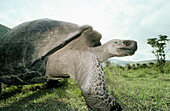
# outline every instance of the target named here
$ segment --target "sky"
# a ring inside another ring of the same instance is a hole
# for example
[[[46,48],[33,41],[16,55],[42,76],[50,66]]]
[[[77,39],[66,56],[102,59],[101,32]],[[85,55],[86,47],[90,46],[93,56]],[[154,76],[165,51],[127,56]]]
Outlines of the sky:
[[[93,29],[96,30],[102,34],[101,42],[104,43],[112,39],[133,40],[138,41],[138,49],[136,53],[132,56],[118,58],[116,57],[115,59],[130,61],[138,61],[155,59],[155,56],[151,53],[152,49],[147,43],[147,39],[150,38],[158,37],[158,35],[167,35],[169,40],[170,38],[170,0],[0,0],[0,24],[4,25],[10,28],[12,28],[24,22],[43,18],[47,18],[74,23],[81,25],[85,25],[87,24],[93,26]],[[170,50],[167,54],[166,58],[170,61]],[[167,46],[167,50],[170,49],[170,41]]]

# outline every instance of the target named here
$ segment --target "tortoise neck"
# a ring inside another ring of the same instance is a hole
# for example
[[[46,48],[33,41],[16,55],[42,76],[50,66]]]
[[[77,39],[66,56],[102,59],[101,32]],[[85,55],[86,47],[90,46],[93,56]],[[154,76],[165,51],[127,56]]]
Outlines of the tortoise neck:
[[[94,54],[95,56],[96,54],[96,56],[99,60],[101,63],[114,56],[110,54],[109,54],[107,46],[107,43],[106,43],[102,45],[97,47],[90,47],[88,51]]]

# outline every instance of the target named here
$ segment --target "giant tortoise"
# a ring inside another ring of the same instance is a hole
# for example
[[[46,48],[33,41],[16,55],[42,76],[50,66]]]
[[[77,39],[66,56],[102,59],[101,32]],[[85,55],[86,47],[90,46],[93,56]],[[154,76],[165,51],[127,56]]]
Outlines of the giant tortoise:
[[[101,63],[109,58],[113,57],[117,57],[133,55],[137,49],[137,42],[130,40],[121,40],[115,39],[108,42],[102,45],[100,41],[101,37],[101,34],[94,30],[91,26],[87,25],[81,26],[71,23],[60,21],[48,19],[40,19],[36,20],[23,23],[15,27],[6,34],[1,41],[0,48],[0,81],[6,84],[19,85],[23,85],[39,83],[46,82],[52,80],[59,80],[62,78],[74,78],[77,82],[82,93],[89,108],[95,111],[121,110],[121,106],[109,92],[108,93],[108,86],[107,88],[105,76],[102,68]]]

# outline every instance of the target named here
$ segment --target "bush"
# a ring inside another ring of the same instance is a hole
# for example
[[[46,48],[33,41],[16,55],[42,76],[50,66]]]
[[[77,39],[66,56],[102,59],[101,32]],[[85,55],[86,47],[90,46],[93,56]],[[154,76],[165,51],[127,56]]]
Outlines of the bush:
[[[131,65],[129,64],[128,63],[125,67],[128,69],[126,70],[130,70],[131,69]]]

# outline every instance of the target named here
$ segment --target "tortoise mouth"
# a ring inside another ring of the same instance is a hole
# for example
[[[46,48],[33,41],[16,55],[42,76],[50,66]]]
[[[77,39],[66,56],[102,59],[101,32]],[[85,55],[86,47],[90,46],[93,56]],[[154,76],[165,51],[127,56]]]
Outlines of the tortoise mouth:
[[[123,47],[124,48],[119,48],[119,50],[122,54],[123,53],[124,56],[133,55],[137,49],[137,44],[136,46],[127,48]]]
[[[130,48],[120,48],[118,49],[123,50],[132,51],[132,49]]]
[[[119,50],[131,52],[134,52],[138,49],[134,48],[136,49],[130,48],[119,48]]]

